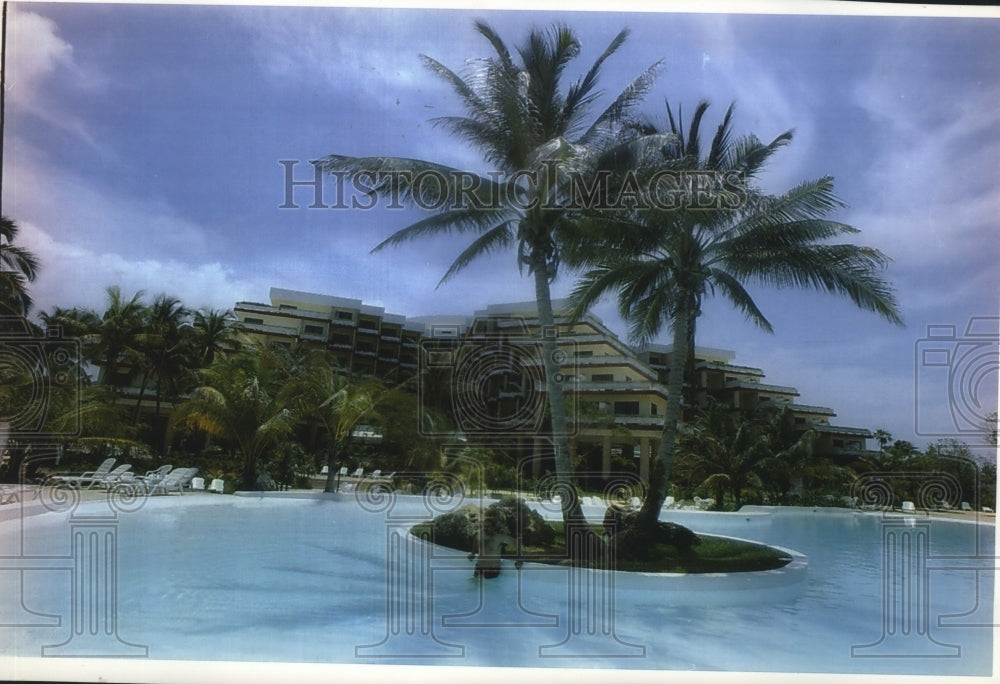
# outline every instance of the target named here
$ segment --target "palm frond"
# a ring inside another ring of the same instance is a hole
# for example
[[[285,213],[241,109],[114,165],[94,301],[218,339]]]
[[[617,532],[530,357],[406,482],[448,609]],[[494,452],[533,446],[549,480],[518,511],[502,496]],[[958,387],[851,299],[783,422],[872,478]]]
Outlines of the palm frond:
[[[438,288],[467,266],[478,257],[502,249],[511,247],[516,240],[512,221],[504,221],[474,240],[454,261],[438,283]]]
[[[739,281],[723,270],[719,269],[711,269],[711,275],[712,283],[730,302],[736,308],[744,313],[747,319],[768,333],[773,333],[773,328],[751,297]]]

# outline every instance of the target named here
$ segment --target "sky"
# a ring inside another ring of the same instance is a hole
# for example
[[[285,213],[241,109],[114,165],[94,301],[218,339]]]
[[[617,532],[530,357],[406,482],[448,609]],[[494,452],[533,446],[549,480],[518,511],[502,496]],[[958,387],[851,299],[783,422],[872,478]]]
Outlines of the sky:
[[[463,236],[436,238],[370,254],[371,247],[421,216],[416,210],[311,208],[312,189],[295,187],[287,208],[286,167],[298,182],[313,177],[307,161],[330,154],[412,156],[485,173],[482,157],[432,122],[433,117],[462,114],[460,101],[419,59],[423,53],[460,72],[491,48],[473,29],[474,20],[485,19],[513,46],[532,28],[564,21],[580,35],[583,50],[568,72],[568,83],[588,67],[622,27],[632,32],[601,72],[604,104],[658,59],[664,65],[641,111],[662,120],[665,98],[691,112],[700,99],[711,101],[707,121],[713,128],[730,102],[736,102],[735,130],[767,140],[794,128],[794,141],[775,156],[760,182],[771,193],[829,174],[846,206],[832,217],[861,229],[853,241],[880,249],[893,260],[883,275],[895,285],[906,326],[895,326],[830,294],[750,287],[775,334],[756,329],[723,301],[710,299],[698,324],[698,345],[733,350],[735,363],[763,368],[768,383],[798,387],[800,403],[832,407],[836,424],[879,429],[922,446],[941,438],[958,438],[987,454],[976,421],[996,408],[1000,263],[1000,12],[980,7],[977,17],[833,15],[843,7],[814,3],[807,14],[409,9],[30,3],[9,3],[6,55],[2,211],[22,229],[17,241],[38,255],[43,269],[32,287],[37,312],[78,305],[103,311],[107,286],[175,295],[193,308],[232,308],[237,301],[267,302],[271,286],[355,298],[403,315],[469,314],[492,303],[533,300],[532,279],[518,274],[514,252],[491,254],[438,288],[438,281],[465,244]],[[607,300],[593,311],[624,339],[628,330]],[[575,276],[567,271],[553,285],[554,296],[566,296]]]

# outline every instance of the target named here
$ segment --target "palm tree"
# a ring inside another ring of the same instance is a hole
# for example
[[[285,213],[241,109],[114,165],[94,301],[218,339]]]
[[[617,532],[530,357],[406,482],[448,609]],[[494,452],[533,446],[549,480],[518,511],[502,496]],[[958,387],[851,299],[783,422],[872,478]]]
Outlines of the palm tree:
[[[14,221],[4,216],[0,216],[0,315],[26,317],[33,303],[27,285],[35,280],[39,266],[37,258],[28,250],[14,244],[19,231]]]
[[[564,187],[566,169],[582,163],[612,140],[617,126],[629,109],[642,99],[652,82],[657,64],[644,71],[588,125],[590,110],[600,93],[596,89],[602,64],[622,45],[629,32],[622,30],[580,79],[564,90],[563,77],[567,65],[580,54],[580,41],[568,27],[555,25],[548,33],[534,29],[516,51],[517,59],[491,26],[477,21],[474,28],[489,41],[496,55],[479,61],[475,70],[464,78],[432,58],[422,57],[426,65],[451,86],[466,108],[465,116],[444,117],[434,121],[478,149],[495,170],[487,176],[469,173],[430,162],[403,158],[328,156],[316,162],[323,170],[365,179],[374,192],[425,207],[442,207],[430,216],[402,229],[375,247],[375,251],[425,236],[443,233],[474,233],[477,237],[461,252],[442,278],[442,284],[471,263],[475,258],[502,249],[516,247],[518,266],[533,276],[540,328],[554,329],[550,286],[559,268],[561,244],[574,227],[570,211],[555,201]],[[571,467],[565,402],[561,383],[557,382],[556,341],[540,332],[558,484],[569,491]],[[577,497],[563,495],[563,514],[565,521],[581,519]],[[439,183],[420,183],[421,174],[434,174]]]
[[[772,454],[770,436],[761,423],[746,416],[740,416],[719,402],[711,402],[692,423],[688,432],[679,436],[679,452],[686,455],[693,475],[701,482],[700,486],[711,489],[715,495],[715,507],[720,510],[725,507],[726,493],[730,494],[736,511],[742,506],[743,492],[749,488],[762,490],[761,467]]]
[[[148,381],[154,381],[155,407],[152,431],[162,451],[166,449],[166,431],[159,433],[162,428],[158,421],[164,396],[175,399],[181,392],[183,383],[194,379],[189,371],[189,363],[191,352],[191,329],[188,319],[190,312],[177,298],[164,294],[159,294],[148,308],[144,331],[138,337],[138,364],[142,369],[142,377],[133,416],[133,424],[137,423]]]
[[[240,344],[237,339],[238,327],[238,320],[232,312],[214,309],[207,311],[201,310],[195,311],[193,319],[195,358],[200,367],[204,367],[212,364],[216,356],[239,350]]]
[[[744,286],[749,283],[785,287],[813,288],[849,297],[860,308],[874,311],[893,323],[902,323],[891,287],[879,274],[889,260],[876,249],[848,244],[830,244],[829,239],[859,232],[854,227],[824,218],[842,203],[834,196],[832,177],[802,183],[781,195],[765,195],[751,185],[771,156],[792,139],[790,130],[766,145],[753,136],[732,138],[732,105],[727,111],[712,140],[707,156],[701,155],[700,124],[708,105],[703,102],[697,108],[687,132],[668,106],[669,129],[675,143],[660,146],[661,154],[641,169],[650,175],[660,170],[697,173],[710,178],[741,178],[744,186],[736,201],[713,186],[703,190],[719,201],[663,209],[651,198],[629,213],[634,226],[624,237],[611,235],[604,244],[591,245],[588,269],[572,293],[580,314],[606,292],[616,292],[619,311],[630,324],[630,338],[639,343],[651,340],[665,327],[672,329],[673,339],[664,426],[656,461],[651,469],[650,488],[634,527],[639,538],[655,533],[658,514],[666,493],[681,413],[685,367],[693,346],[695,325],[706,297],[720,293],[752,322],[770,333],[773,329]],[[640,133],[663,134],[650,125]]]
[[[336,361],[327,350],[310,350],[304,356],[300,371],[285,387],[286,394],[295,405],[298,413],[303,419],[314,419],[320,424],[328,439],[326,492],[335,492],[337,481],[336,475],[338,454],[359,423],[376,417],[376,407],[403,385],[389,388],[376,378],[352,378],[336,365]]]
[[[91,348],[92,358],[100,367],[99,383],[111,385],[115,390],[120,390],[124,382],[119,373],[120,366],[124,363],[132,367],[140,357],[139,342],[146,321],[147,307],[141,300],[145,293],[140,290],[126,300],[119,286],[111,286],[107,288],[108,305],[98,324],[86,337],[87,346]]]
[[[172,418],[177,424],[183,424],[235,444],[242,461],[242,487],[256,489],[258,463],[281,438],[290,434],[294,427],[297,417],[286,396],[281,390],[288,378],[280,361],[272,351],[262,347],[254,347],[241,353],[218,359],[212,366],[199,371],[202,384],[193,391],[191,398],[180,405]]]

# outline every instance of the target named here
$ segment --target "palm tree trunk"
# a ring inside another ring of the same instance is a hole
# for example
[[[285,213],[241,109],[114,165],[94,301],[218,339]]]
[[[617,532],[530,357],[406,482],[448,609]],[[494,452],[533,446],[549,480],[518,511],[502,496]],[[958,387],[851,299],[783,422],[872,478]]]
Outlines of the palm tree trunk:
[[[667,495],[670,472],[675,451],[676,438],[681,416],[681,407],[684,387],[685,363],[688,352],[690,318],[684,310],[678,312],[673,321],[673,347],[671,351],[670,374],[668,380],[667,404],[664,417],[664,425],[656,460],[651,467],[649,489],[639,513],[637,523],[641,537],[644,533],[652,534],[657,523],[661,507]]]
[[[333,493],[337,491],[337,479],[336,474],[337,470],[336,453],[336,442],[331,440],[331,445],[328,451],[327,460],[327,467],[328,469],[324,492]]]
[[[137,426],[139,418],[142,400],[143,400],[149,376],[148,370],[143,372],[142,382],[141,383],[136,404],[134,409],[132,423],[133,427]]]
[[[557,347],[555,337],[543,335],[544,328],[554,328],[555,324],[546,265],[544,257],[537,249],[533,265],[537,308],[540,327],[539,334],[541,339],[546,386],[551,419],[552,437],[555,453],[556,483],[561,492],[572,492],[572,471],[568,433],[568,423],[562,384],[555,379],[562,370],[556,360]],[[564,523],[568,535],[572,521],[584,521],[578,497],[565,494],[561,496],[561,506]]]

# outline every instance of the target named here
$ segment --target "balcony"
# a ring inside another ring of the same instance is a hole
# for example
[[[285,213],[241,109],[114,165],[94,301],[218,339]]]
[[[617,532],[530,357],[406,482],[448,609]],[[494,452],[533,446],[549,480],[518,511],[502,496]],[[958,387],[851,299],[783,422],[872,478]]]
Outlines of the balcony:
[[[728,389],[754,390],[760,392],[798,396],[799,394],[798,390],[794,387],[773,385],[742,380],[734,378],[727,378],[724,386]]]
[[[589,381],[577,381],[576,386],[576,391],[580,393],[614,392],[623,393],[654,393],[666,397],[666,388],[659,383],[645,382],[613,382],[601,381],[597,382]]]
[[[253,323],[241,322],[242,328],[249,332],[292,337],[297,337],[298,333],[297,329],[261,323]]]

